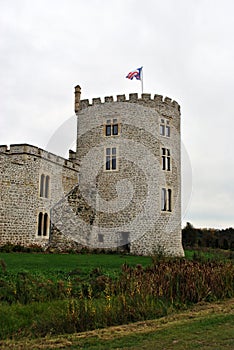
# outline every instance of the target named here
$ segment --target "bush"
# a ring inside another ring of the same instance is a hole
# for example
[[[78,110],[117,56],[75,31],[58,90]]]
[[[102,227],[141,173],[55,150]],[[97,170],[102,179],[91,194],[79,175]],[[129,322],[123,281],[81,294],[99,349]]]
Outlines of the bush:
[[[11,243],[7,243],[4,245],[0,246],[0,252],[10,253],[15,252],[31,253],[35,252],[42,252],[44,251],[43,248],[37,245],[36,244],[32,245],[26,247],[20,244],[16,244],[16,245]]]

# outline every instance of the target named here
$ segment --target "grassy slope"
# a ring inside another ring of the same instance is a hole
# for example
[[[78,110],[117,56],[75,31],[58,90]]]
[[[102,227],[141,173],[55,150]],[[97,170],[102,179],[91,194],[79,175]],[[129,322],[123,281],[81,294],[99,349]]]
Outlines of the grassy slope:
[[[32,340],[27,339],[16,342],[15,340],[0,341],[0,349],[57,349],[61,348],[66,349],[133,349],[138,350],[143,349],[172,350],[196,349],[211,350],[234,350],[234,299],[230,299],[222,302],[195,305],[192,309],[156,320],[151,321],[139,322],[133,324],[114,327],[71,335]]]

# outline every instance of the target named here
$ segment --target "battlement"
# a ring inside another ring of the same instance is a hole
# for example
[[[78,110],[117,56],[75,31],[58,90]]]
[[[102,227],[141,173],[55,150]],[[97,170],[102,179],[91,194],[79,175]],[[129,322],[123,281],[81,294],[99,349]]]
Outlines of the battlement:
[[[8,147],[7,145],[0,145],[0,153],[11,156],[16,155],[27,155],[29,156],[41,158],[50,161],[59,165],[64,166],[68,168],[73,169],[78,171],[79,167],[79,166],[70,160],[68,160],[60,156],[58,156],[52,153],[32,145],[26,144],[13,144]]]
[[[180,105],[175,101],[168,97],[164,97],[160,95],[155,94],[153,98],[151,98],[151,94],[145,93],[141,94],[140,98],[137,93],[133,93],[129,94],[128,100],[125,95],[117,95],[116,99],[115,101],[113,96],[109,96],[105,97],[103,103],[100,97],[92,99],[92,103],[87,99],[79,101],[79,110],[81,110],[87,108],[91,106],[97,105],[105,103],[116,102],[121,102],[136,103],[141,105],[145,105],[152,108],[156,108],[164,106],[166,107],[167,106],[173,108],[175,111],[180,112]],[[78,111],[77,109],[76,112]]]

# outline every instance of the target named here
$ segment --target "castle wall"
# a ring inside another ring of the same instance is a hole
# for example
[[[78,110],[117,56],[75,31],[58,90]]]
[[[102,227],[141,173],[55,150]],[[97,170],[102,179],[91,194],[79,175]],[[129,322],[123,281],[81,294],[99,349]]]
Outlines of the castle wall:
[[[88,100],[80,100],[80,87],[77,85],[75,93],[75,109],[77,116],[77,153],[71,152],[68,160],[36,147],[25,144],[21,145],[0,146],[0,191],[0,245],[10,242],[14,244],[29,245],[35,244],[61,250],[72,249],[80,250],[84,247],[92,249],[127,250],[136,255],[148,255],[160,250],[170,255],[179,256],[183,255],[181,240],[181,185],[180,132],[180,106],[169,98],[158,95],[142,94],[140,98],[135,94],[130,94],[128,99],[123,95],[118,95],[116,100],[111,96],[105,98],[103,103],[100,98],[93,99],[91,104]]]
[[[79,190],[83,200],[94,214],[91,223],[89,216],[83,215],[82,209],[76,212],[76,218],[60,228],[68,236],[72,230],[74,240],[83,244],[85,240],[83,233],[88,232],[86,236],[86,245],[90,248],[118,249],[122,246],[127,246],[133,254],[151,254],[159,249],[163,249],[167,253],[173,255],[184,255],[181,243],[181,186],[180,143],[180,108],[177,102],[156,94],[152,100],[150,94],[143,94],[139,99],[137,94],[130,94],[129,99],[122,95],[117,96],[116,102],[112,97],[106,97],[103,104],[100,98],[93,99],[91,105],[87,99],[76,103],[78,122],[77,147],[77,160],[80,164],[80,179]],[[107,148],[116,150],[117,168],[110,171],[105,170]],[[118,135],[105,136],[105,130],[107,121],[117,121],[119,131]],[[162,148],[170,151],[170,171],[162,170]],[[170,192],[170,210],[162,211],[162,189]],[[160,125],[162,120],[170,125],[170,137],[160,134]],[[75,221],[80,229],[76,231],[73,226]]]
[[[46,151],[30,145],[22,144],[24,145],[11,145],[9,149],[5,146],[0,146],[0,166],[1,172],[0,181],[1,195],[0,208],[0,246],[9,242],[15,244],[30,245],[35,244],[45,246],[49,240],[49,228],[50,208],[57,202],[77,183],[78,166],[71,162]],[[48,230],[43,234],[38,235],[38,222],[40,211],[43,215],[48,214],[47,226]],[[44,175],[44,181],[48,177],[47,192],[45,196],[45,183],[43,188],[44,194],[40,193],[41,187],[42,175]]]

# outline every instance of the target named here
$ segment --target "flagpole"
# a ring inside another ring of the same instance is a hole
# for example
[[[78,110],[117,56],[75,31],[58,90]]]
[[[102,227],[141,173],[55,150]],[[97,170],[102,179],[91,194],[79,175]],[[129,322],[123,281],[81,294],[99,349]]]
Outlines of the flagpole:
[[[141,73],[141,85],[142,95],[143,93],[143,68],[142,66]]]

